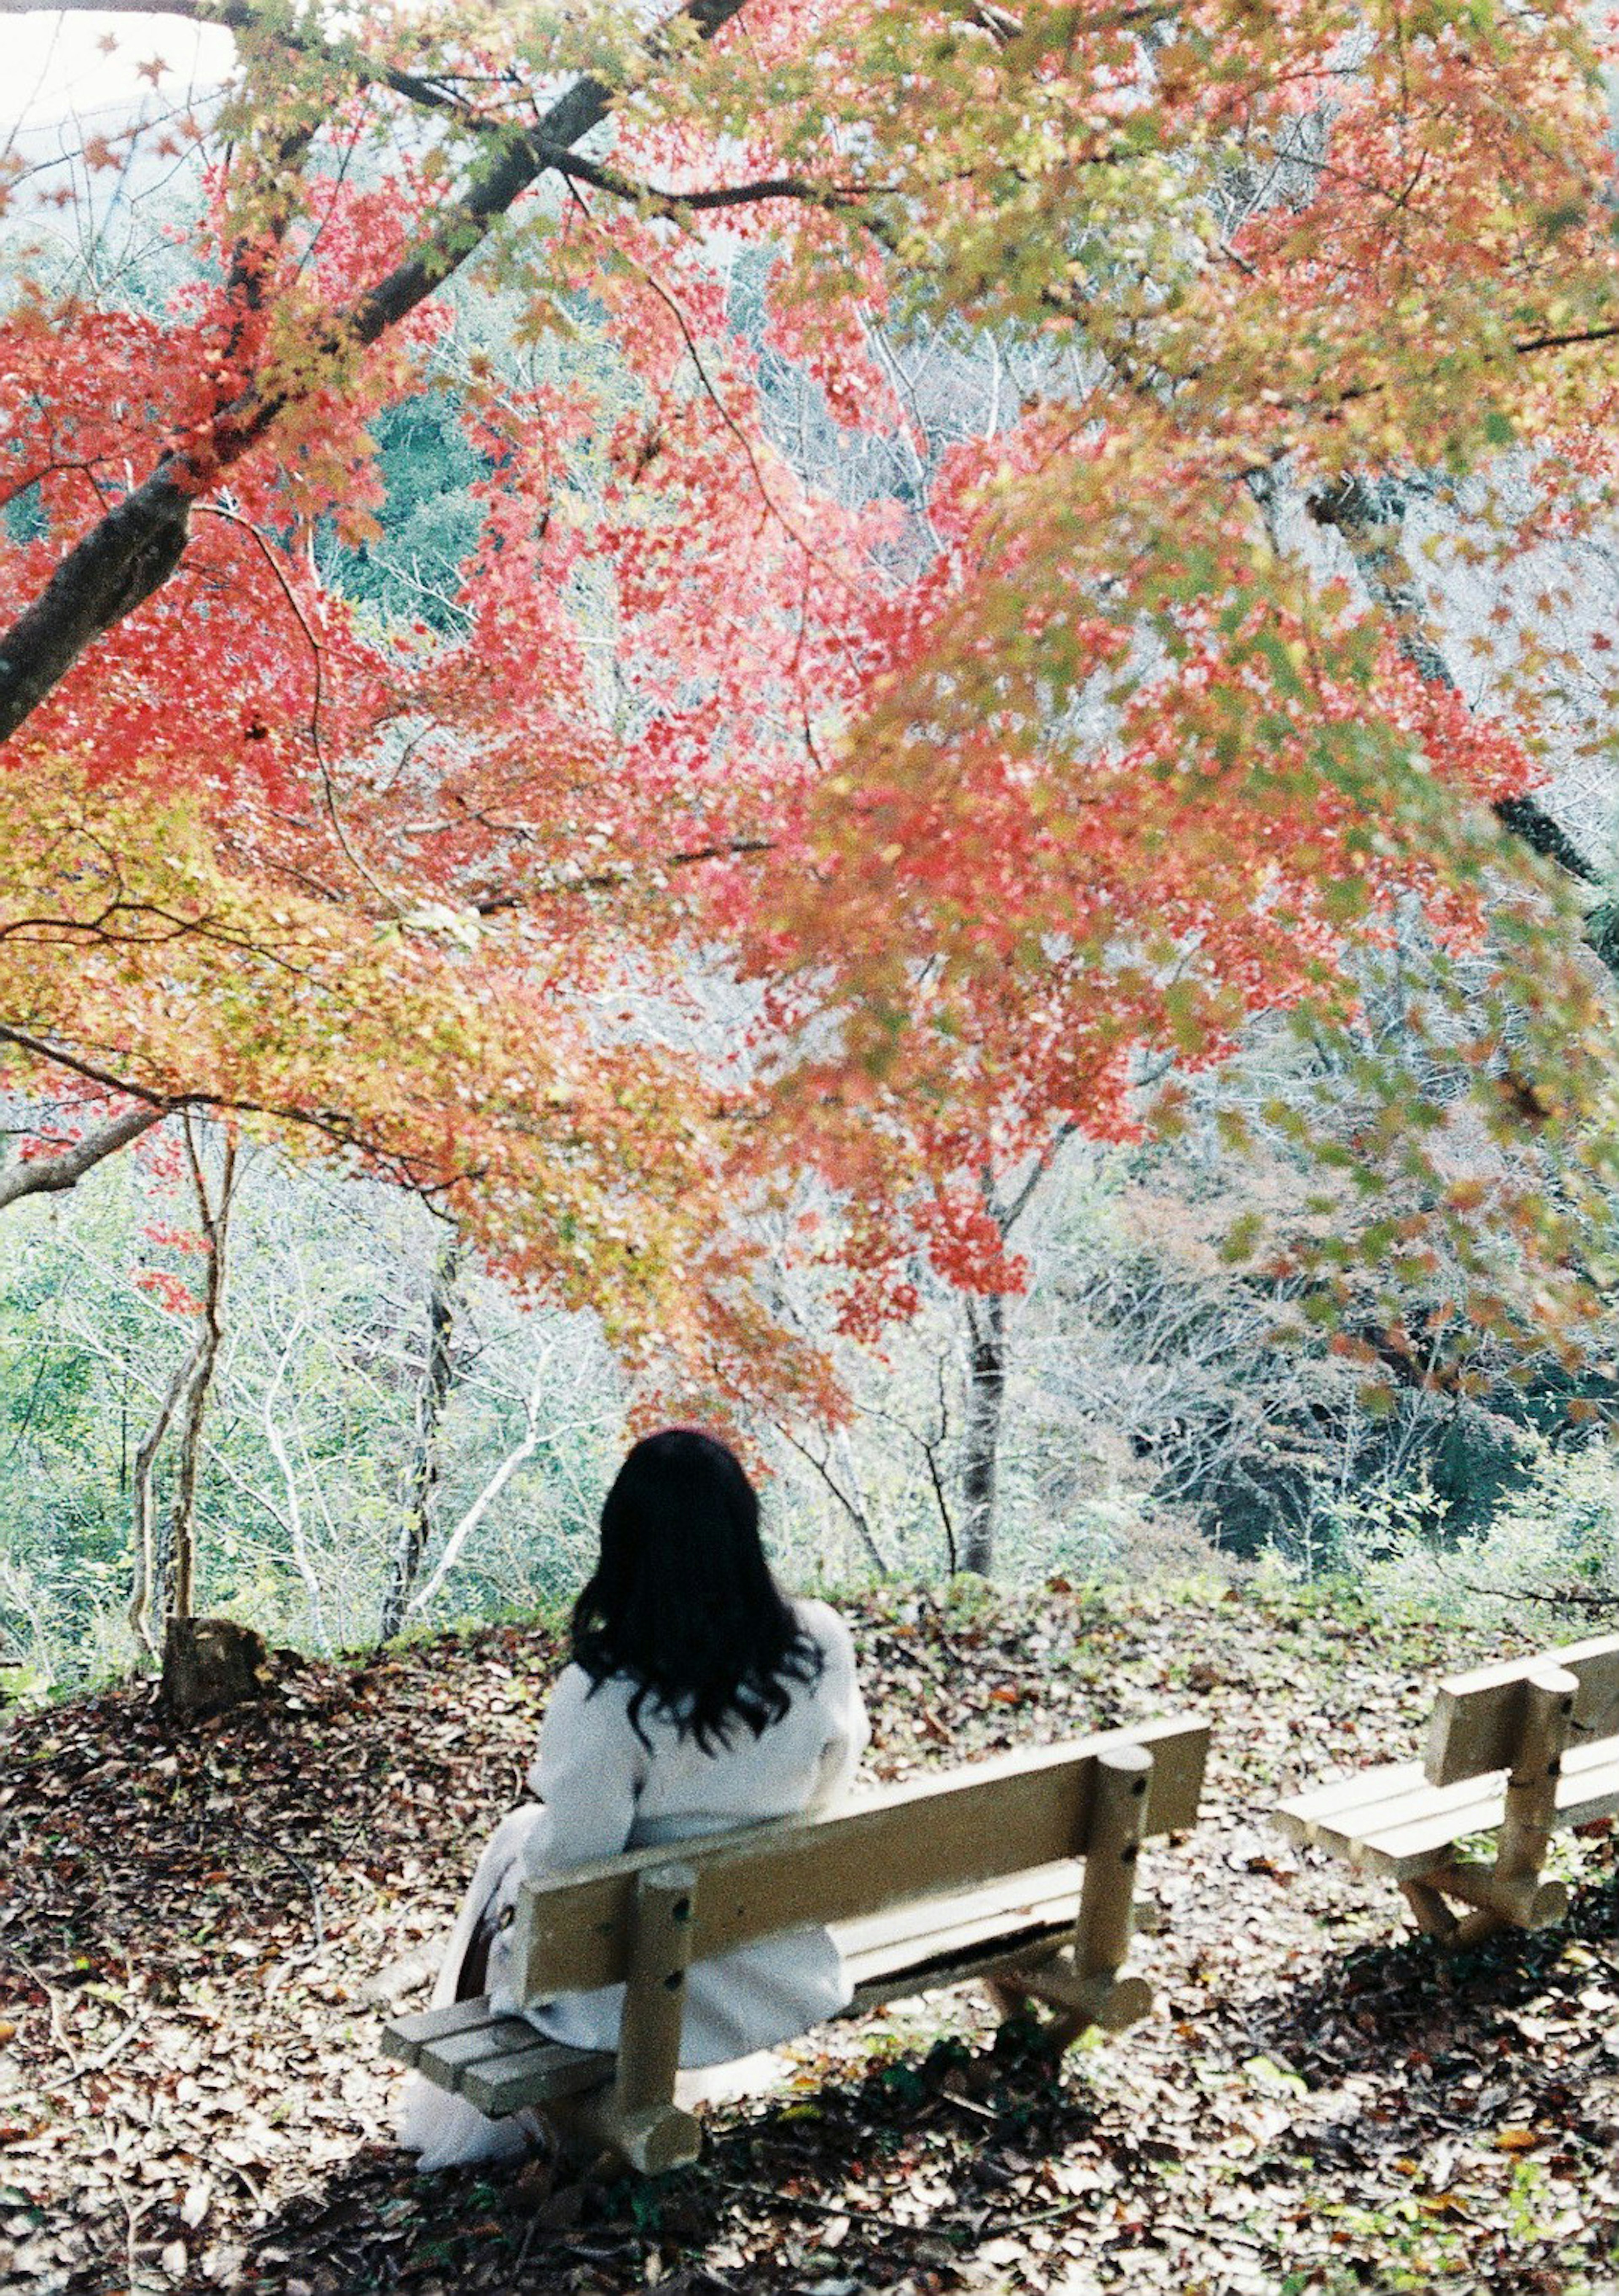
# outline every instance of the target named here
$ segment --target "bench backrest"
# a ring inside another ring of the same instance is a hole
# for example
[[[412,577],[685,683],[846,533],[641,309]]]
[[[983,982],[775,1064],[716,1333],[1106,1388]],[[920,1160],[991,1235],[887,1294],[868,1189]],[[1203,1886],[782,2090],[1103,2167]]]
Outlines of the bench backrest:
[[[1443,1785],[1513,1767],[1525,1714],[1525,1685],[1530,1676],[1549,1666],[1565,1669],[1579,1681],[1573,1718],[1576,1742],[1619,1734],[1619,1635],[1594,1638],[1545,1653],[1486,1667],[1445,1679],[1440,1685],[1429,1731],[1424,1769],[1431,1784]]]
[[[1149,1835],[1183,1831],[1195,1824],[1209,1736],[1206,1719],[1184,1716],[1015,1754],[890,1788],[816,1816],[767,1824],[632,1850],[521,1890],[516,1944],[525,1999],[619,1981],[628,1973],[637,1878],[645,1869],[678,1864],[694,1869],[692,1957],[699,1959],[799,1924],[827,1924],[861,1918],[915,1899],[959,1891],[1084,1853],[1098,1758],[1109,1751],[1138,1746],[1152,1755],[1143,1831]]]

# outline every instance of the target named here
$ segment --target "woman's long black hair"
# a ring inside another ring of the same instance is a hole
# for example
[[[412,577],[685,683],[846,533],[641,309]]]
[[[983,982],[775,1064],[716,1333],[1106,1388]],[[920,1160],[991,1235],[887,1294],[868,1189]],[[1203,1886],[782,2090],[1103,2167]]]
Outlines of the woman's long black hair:
[[[814,1683],[824,1663],[819,1645],[803,1631],[771,1574],[760,1540],[758,1499],[738,1459],[722,1442],[694,1430],[674,1428],[644,1438],[629,1451],[602,1505],[599,1563],[574,1606],[571,1626],[572,1657],[598,1685],[610,1676],[626,1677],[636,1685],[627,1709],[632,1725],[646,1744],[641,1717],[648,1700],[707,1754],[727,1743],[730,1727],[740,1720],[757,1736],[788,1713],[792,1685]]]

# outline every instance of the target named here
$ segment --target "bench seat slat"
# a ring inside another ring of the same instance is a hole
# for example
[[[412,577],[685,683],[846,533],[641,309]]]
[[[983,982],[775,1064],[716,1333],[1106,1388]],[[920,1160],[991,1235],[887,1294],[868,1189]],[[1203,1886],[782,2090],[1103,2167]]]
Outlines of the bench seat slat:
[[[490,2016],[487,1997],[482,1997],[395,2019],[383,2027],[383,2053],[396,2060],[414,2067],[423,2048],[465,2030],[487,2024]]]
[[[1454,1798],[1454,1794],[1429,1785],[1421,1763],[1409,1762],[1359,1770],[1289,1798],[1280,1806],[1283,1814],[1301,1825],[1312,1825],[1342,1816],[1351,1818],[1366,1807],[1396,1807],[1403,1802],[1420,1802],[1436,1807]]]
[[[495,2015],[483,2023],[439,2038],[430,2044],[430,2052],[440,2067],[455,2073],[457,2087],[464,2073],[473,2066],[491,2057],[519,2052],[544,2046],[544,2038],[521,2017]]]
[[[611,2079],[616,2062],[613,2055],[578,2049],[536,2036],[537,2046],[488,2057],[466,2069],[459,2080],[459,2090],[478,2111],[496,2117],[599,2086]]]
[[[1502,1774],[1442,1788],[1427,1785],[1422,1766],[1401,1764],[1367,1771],[1284,1802],[1277,1815],[1289,1837],[1330,1849],[1351,1863],[1402,1879],[1417,1877],[1443,1862],[1458,1839],[1498,1829],[1505,1816],[1505,1781]],[[1583,1824],[1619,1808],[1619,1737],[1574,1749],[1564,1759],[1557,1795],[1557,1824],[1562,1829]]]
[[[962,1984],[971,1980],[1009,1975],[1019,1969],[1041,1965],[1074,1939],[1071,1908],[1064,1916],[1052,1910],[1052,1918],[1043,1924],[1033,1921],[1015,1933],[1001,1938],[981,1937],[973,1942],[955,1943],[946,1935],[937,1950],[920,1956],[874,1957],[859,1975],[846,2015],[856,2017],[888,2002]]]
[[[859,1988],[939,1962],[959,1959],[989,1948],[1000,1954],[1060,1939],[1073,1932],[1078,1896],[1078,1867],[1067,1861],[993,1888],[905,1906],[890,1915],[842,1925],[834,1930],[852,1981]]]
[[[414,2066],[438,2086],[465,2096],[482,2112],[501,2114],[609,2079],[614,2062],[610,2055],[577,2050],[549,2039],[523,2019],[492,2013],[487,1996],[394,2021],[384,2028],[383,2048],[385,2054]]]
[[[931,1939],[969,1944],[1050,1918],[1052,1906],[1065,1910],[1068,1927],[1073,1927],[1083,1866],[1068,1859],[978,1889],[931,1900],[912,1901],[877,1915],[834,1925],[833,1933],[850,1971],[864,1972],[890,1953],[913,1956],[929,1948]]]

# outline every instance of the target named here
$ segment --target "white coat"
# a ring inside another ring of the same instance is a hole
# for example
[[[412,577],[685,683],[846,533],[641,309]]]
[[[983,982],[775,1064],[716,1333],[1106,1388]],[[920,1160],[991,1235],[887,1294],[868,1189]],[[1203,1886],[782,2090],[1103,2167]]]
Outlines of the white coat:
[[[732,1726],[727,1743],[707,1755],[648,1698],[639,1717],[645,1744],[628,1719],[633,1684],[613,1677],[594,1686],[577,1665],[564,1669],[547,1710],[528,1783],[538,1800],[507,1816],[485,1849],[453,1930],[433,1998],[435,2007],[453,2002],[465,1952],[485,1908],[511,1906],[524,1876],[540,1881],[619,1851],[806,1813],[837,1800],[846,1791],[870,1736],[847,1628],[827,1604],[799,1601],[794,1612],[824,1656],[815,1684],[791,1684],[788,1713],[756,1737],[744,1726]],[[825,1929],[805,1926],[695,1964],[688,1976],[680,2062],[683,2068],[727,2063],[794,2037],[846,2005],[850,1990],[835,1942]],[[421,2170],[519,2151],[527,2139],[519,2124],[488,2120],[462,2100],[413,2073],[401,2100],[400,2144],[421,2153]],[[526,2015],[546,2036],[589,2050],[617,2046],[624,1988],[568,1994],[524,2012],[512,1989],[507,1929],[493,1939],[487,1980],[492,2006]]]

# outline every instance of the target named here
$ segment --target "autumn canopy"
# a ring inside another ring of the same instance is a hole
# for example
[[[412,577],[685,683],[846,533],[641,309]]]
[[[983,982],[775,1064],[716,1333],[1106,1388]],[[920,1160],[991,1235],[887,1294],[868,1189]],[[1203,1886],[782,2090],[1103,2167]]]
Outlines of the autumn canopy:
[[[815,1383],[816,1364],[781,1342],[762,1275],[773,1252],[827,1253],[850,1330],[904,1312],[917,1253],[969,1289],[1015,1281],[988,1192],[1074,1127],[1101,1139],[1184,1121],[1188,1095],[1262,1012],[1355,1042],[1366,974],[1400,928],[1424,950],[1401,1050],[1367,1069],[1361,1130],[1335,1143],[1335,1217],[1251,1247],[1308,1256],[1329,1292],[1347,1265],[1464,1236],[1457,1319],[1494,1313],[1504,1281],[1484,1238],[1511,1233],[1532,1322],[1577,1330],[1608,1150],[1600,884],[1534,796],[1549,751],[1602,733],[1601,633],[1574,652],[1565,601],[1513,588],[1513,568],[1607,516],[1619,375],[1619,260],[1606,51],[1574,5],[1154,0],[1118,7],[694,0],[684,10],[201,0],[164,12],[230,29],[237,62],[224,98],[89,141],[65,168],[12,154],[1,365],[0,1029],[9,1084],[52,1112],[6,1191],[54,1184],[185,1106],[413,1181],[457,1213],[493,1263],[601,1311],[620,1349],[689,1399]],[[444,411],[474,463],[477,512],[452,589],[412,615],[359,595],[346,574],[388,527],[376,428],[417,400]],[[168,270],[133,281],[74,258],[119,189],[200,160],[207,195],[169,229]],[[1461,657],[1436,636],[1399,521],[1413,490],[1446,498],[1486,605]],[[915,387],[917,343],[953,386]]]

